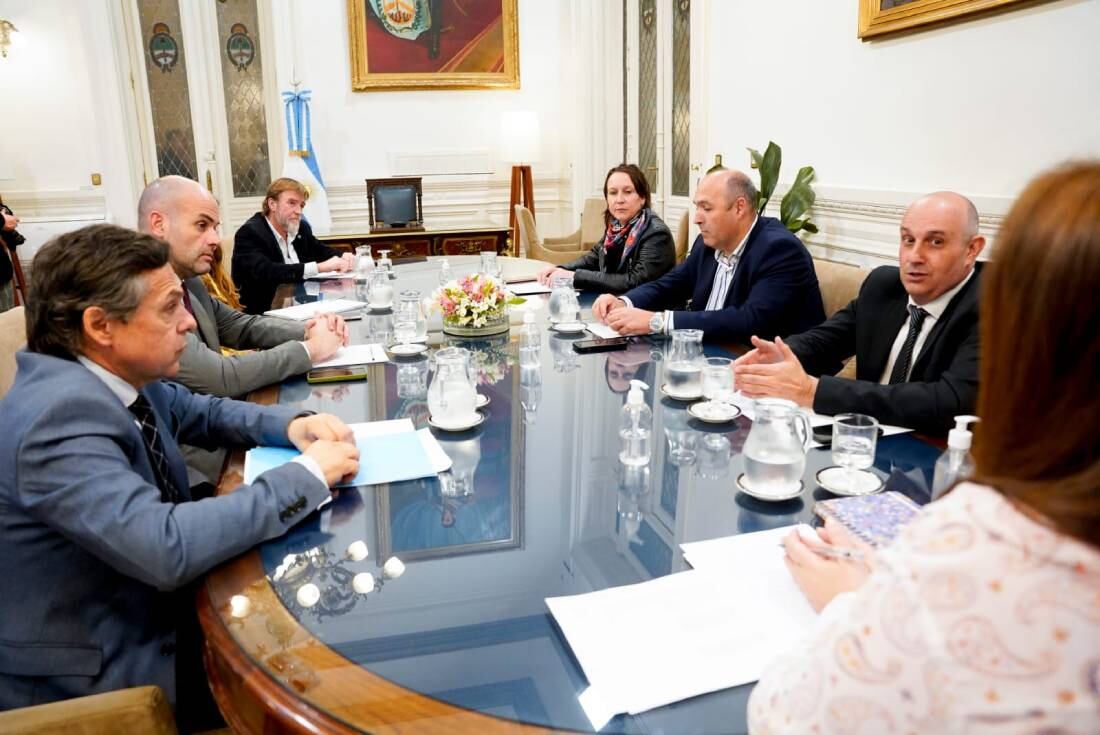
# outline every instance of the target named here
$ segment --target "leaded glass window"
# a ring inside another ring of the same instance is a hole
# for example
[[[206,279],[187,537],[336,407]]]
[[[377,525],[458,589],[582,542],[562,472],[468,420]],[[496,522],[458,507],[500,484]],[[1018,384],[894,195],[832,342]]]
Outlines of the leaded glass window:
[[[159,175],[178,175],[197,180],[197,165],[190,105],[190,99],[178,0],[139,0],[138,7],[144,50],[158,171]]]
[[[641,0],[640,5],[639,40],[639,76],[638,115],[639,165],[645,173],[652,191],[656,192],[659,187],[658,169],[656,145],[657,118],[657,11],[656,0]]]
[[[691,48],[690,25],[690,0],[673,0],[672,53],[673,68],[672,79],[672,136],[671,187],[673,196],[689,196],[690,178],[690,65]]]
[[[263,195],[271,182],[268,140],[265,115],[258,14],[255,0],[222,0],[216,4],[220,54],[233,189],[236,197]]]

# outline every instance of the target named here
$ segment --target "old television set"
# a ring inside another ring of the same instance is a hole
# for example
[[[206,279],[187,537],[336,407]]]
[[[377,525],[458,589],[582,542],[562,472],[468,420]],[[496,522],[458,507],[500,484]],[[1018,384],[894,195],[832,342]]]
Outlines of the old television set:
[[[400,231],[412,231],[423,230],[422,199],[422,181],[420,177],[405,177],[403,178],[388,178],[366,179],[370,226],[371,232]]]

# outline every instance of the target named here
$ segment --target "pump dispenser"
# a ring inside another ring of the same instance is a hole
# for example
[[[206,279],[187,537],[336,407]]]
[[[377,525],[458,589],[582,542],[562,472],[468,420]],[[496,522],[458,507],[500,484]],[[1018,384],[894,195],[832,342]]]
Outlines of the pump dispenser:
[[[649,386],[640,380],[631,380],[629,393],[621,414],[620,434],[621,442],[620,461],[627,466],[643,466],[650,461],[650,450],[652,415],[651,410],[645,402],[644,392]]]
[[[938,498],[958,481],[970,477],[973,473],[975,465],[973,458],[969,451],[972,443],[972,433],[968,427],[970,423],[978,421],[978,417],[969,415],[955,416],[956,427],[949,432],[947,450],[940,456],[935,465],[932,493],[933,501]]]

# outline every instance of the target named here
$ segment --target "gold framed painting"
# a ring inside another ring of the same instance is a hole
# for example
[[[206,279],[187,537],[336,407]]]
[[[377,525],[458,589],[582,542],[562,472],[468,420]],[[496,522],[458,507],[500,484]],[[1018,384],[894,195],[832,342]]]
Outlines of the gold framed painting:
[[[961,17],[1003,8],[1014,5],[1033,4],[1038,0],[860,0],[858,37],[865,40],[879,36],[911,30],[927,25],[938,24]]]
[[[519,88],[519,64],[517,0],[347,0],[352,87],[354,91],[397,90]]]

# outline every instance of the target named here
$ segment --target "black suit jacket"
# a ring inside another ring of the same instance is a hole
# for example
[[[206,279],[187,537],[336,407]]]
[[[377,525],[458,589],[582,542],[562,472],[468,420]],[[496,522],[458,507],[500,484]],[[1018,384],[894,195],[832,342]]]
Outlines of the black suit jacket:
[[[954,415],[974,413],[978,386],[979,333],[979,300],[981,267],[978,263],[973,277],[952,299],[941,317],[934,325],[912,367],[909,382],[897,385],[879,385],[892,345],[907,318],[908,295],[901,282],[898,267],[886,266],[875,269],[865,280],[856,299],[817,328],[790,338],[787,342],[808,373],[820,377],[813,408],[823,414],[854,412],[871,415],[883,422],[909,427],[921,432],[942,434],[951,427]],[[857,380],[832,377],[841,369],[842,361],[854,355],[857,359]]]
[[[313,234],[310,225],[303,219],[297,236],[291,244],[300,260],[298,264],[286,264],[276,238],[262,212],[258,212],[243,224],[235,235],[231,275],[241,292],[241,301],[247,313],[260,314],[270,309],[278,284],[299,282],[303,279],[305,262],[320,262],[339,255],[339,252],[322,244]]]
[[[563,269],[574,271],[574,286],[583,290],[618,294],[659,277],[673,268],[676,263],[675,247],[672,235],[666,224],[650,210],[646,210],[648,220],[634,247],[619,263],[616,269],[609,269],[605,261],[606,255],[602,238],[584,255],[562,266]]]
[[[624,294],[634,306],[651,311],[673,310],[675,328],[703,329],[707,339],[726,342],[748,343],[752,334],[768,339],[777,335],[784,336],[806,330],[821,323],[825,317],[821,295],[812,260],[805,246],[775,218],[760,216],[743,249],[722,309],[705,311],[717,268],[714,250],[705,246],[700,236],[685,261],[657,280],[642,285]]]

